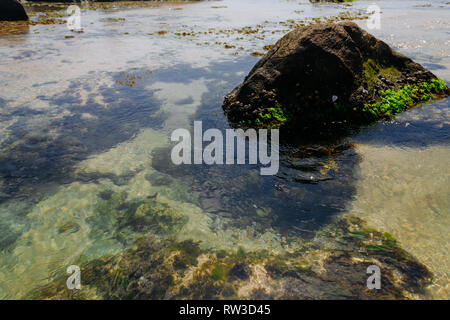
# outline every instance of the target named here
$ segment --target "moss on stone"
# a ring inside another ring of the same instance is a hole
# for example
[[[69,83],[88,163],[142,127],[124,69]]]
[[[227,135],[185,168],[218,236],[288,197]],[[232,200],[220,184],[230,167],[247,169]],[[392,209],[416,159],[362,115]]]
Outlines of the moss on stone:
[[[256,117],[255,124],[258,126],[265,126],[276,127],[288,121],[288,114],[286,110],[279,104],[278,103],[273,107],[269,108],[264,111],[259,113],[257,119]]]
[[[440,79],[433,79],[429,82],[424,82],[414,85],[407,85],[398,90],[386,90],[381,92],[380,101],[372,104],[367,104],[361,109],[366,118],[373,119],[390,118],[397,114],[402,112],[411,107],[419,103],[438,98],[438,95],[447,93],[448,88],[445,82]]]
[[[370,91],[377,83],[382,83],[379,76],[383,77],[389,81],[394,81],[401,77],[402,73],[398,69],[393,66],[383,67],[377,60],[369,59],[363,63],[363,71],[364,79],[367,85],[367,89]]]

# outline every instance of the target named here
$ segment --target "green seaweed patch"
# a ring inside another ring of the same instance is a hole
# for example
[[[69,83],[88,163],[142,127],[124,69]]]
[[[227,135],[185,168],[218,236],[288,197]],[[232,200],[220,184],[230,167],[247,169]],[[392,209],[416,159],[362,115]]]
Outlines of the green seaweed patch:
[[[241,259],[245,258],[246,254],[245,250],[241,247],[239,247],[237,251],[235,256],[237,259]]]
[[[224,280],[228,274],[228,273],[230,270],[230,266],[226,264],[220,263],[219,263],[212,269],[211,274],[211,278],[215,281],[217,281]]]
[[[388,119],[419,103],[429,101],[437,98],[437,95],[446,93],[448,90],[446,83],[441,79],[433,79],[428,82],[422,82],[416,85],[407,85],[396,91],[390,90],[385,90],[381,92],[380,101],[372,104],[366,104],[362,110],[364,115],[370,119],[377,119],[384,118]]]
[[[388,232],[384,232],[382,235],[382,239],[385,244],[393,246],[397,244],[397,240],[389,233]]]
[[[67,22],[66,20],[49,18],[48,19],[46,18],[39,17],[35,20],[28,20],[27,23],[32,26],[41,25],[60,24],[66,24]]]
[[[258,115],[254,122],[258,126],[270,127],[274,128],[278,127],[287,122],[289,118],[287,110],[277,103],[276,102],[275,107],[268,108],[258,114]]]
[[[88,218],[87,221],[91,226],[91,232],[95,238],[98,233],[106,233],[124,244],[130,244],[140,236],[148,232],[163,236],[169,236],[178,230],[187,222],[187,218],[168,205],[157,201],[157,198],[137,200],[127,200],[128,194],[124,192],[108,192],[106,191],[99,194],[100,199],[97,204],[94,215]]]
[[[175,269],[184,269],[190,266],[196,266],[198,263],[198,257],[202,252],[199,246],[199,243],[191,240],[186,240],[182,242],[177,242],[170,246],[171,249],[179,253],[175,258],[174,263]]]

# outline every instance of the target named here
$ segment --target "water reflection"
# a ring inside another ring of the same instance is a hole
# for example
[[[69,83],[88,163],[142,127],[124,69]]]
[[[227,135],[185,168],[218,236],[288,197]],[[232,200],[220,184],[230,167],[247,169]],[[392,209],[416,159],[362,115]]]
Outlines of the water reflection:
[[[211,249],[235,248],[280,250],[282,236],[311,239],[336,216],[351,211],[368,219],[372,225],[391,231],[438,275],[439,297],[447,296],[445,268],[448,264],[445,229],[448,225],[448,180],[449,100],[442,100],[402,114],[394,122],[385,122],[319,139],[304,138],[286,140],[281,149],[281,168],[275,177],[261,177],[257,166],[173,166],[170,161],[168,143],[171,130],[180,127],[190,128],[193,120],[202,120],[204,128],[229,129],[221,108],[224,95],[242,81],[257,59],[247,54],[274,42],[286,28],[277,23],[286,19],[338,14],[343,6],[332,4],[312,6],[306,1],[223,1],[227,9],[212,9],[208,2],[183,7],[183,10],[168,10],[175,5],[144,9],[84,11],[85,32],[68,41],[63,37],[69,33],[64,25],[48,26],[32,26],[31,30],[38,33],[0,38],[2,84],[0,98],[0,297],[19,297],[38,284],[48,282],[69,263],[91,260],[122,249],[140,232],[120,234],[127,227],[101,226],[120,219],[128,204],[143,201],[160,201],[183,213],[190,221],[180,233],[180,239],[194,238]],[[425,62],[442,77],[448,81],[448,46],[442,44],[447,34],[441,22],[431,34],[422,27],[433,14],[440,16],[440,10],[429,11],[422,17],[415,8],[413,18],[407,16],[414,1],[391,2],[381,1],[386,15],[379,36],[420,62]],[[132,199],[113,208],[120,216],[102,220],[99,205],[124,192]],[[247,26],[266,31],[241,39],[219,31]],[[433,244],[430,251],[416,244],[416,237]],[[215,40],[237,46],[232,50],[214,44]],[[197,37],[181,37],[175,33],[196,31]],[[424,229],[421,224],[429,211],[434,213]],[[353,9],[364,9],[366,2],[354,2]],[[423,46],[422,38],[431,36],[429,46]],[[425,171],[415,168],[428,163]],[[430,176],[441,178],[430,184]],[[425,193],[423,202],[414,201]],[[168,34],[157,34],[166,29]],[[217,29],[209,34],[210,27]]]
[[[120,86],[104,87],[94,87],[83,79],[71,81],[68,89],[54,95],[42,95],[37,98],[52,106],[51,111],[37,110],[28,107],[16,108],[11,108],[11,113],[3,117],[14,117],[17,121],[8,127],[9,135],[2,143],[1,147],[3,151],[0,157],[0,177],[3,181],[3,194],[26,198],[34,194],[34,190],[39,192],[45,189],[45,185],[69,183],[74,180],[72,167],[78,162],[87,158],[89,154],[102,152],[132,137],[144,127],[152,127],[156,128],[161,125],[163,118],[154,115],[160,108],[160,103],[153,96],[153,92],[143,87],[135,86],[124,88]],[[121,78],[123,74],[102,74],[103,79],[109,77],[113,81]]]

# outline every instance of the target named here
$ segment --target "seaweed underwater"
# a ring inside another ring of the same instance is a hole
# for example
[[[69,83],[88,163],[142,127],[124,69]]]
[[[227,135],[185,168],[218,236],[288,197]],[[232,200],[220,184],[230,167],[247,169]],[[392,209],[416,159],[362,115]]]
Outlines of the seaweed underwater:
[[[152,8],[137,3],[131,8],[110,8],[114,3],[84,9],[93,31],[86,27],[84,33],[68,33],[64,25],[33,23],[26,27],[27,33],[0,38],[6,62],[0,62],[0,71],[5,71],[8,63],[22,68],[21,78],[34,84],[27,93],[9,71],[0,100],[0,297],[35,299],[417,299],[448,296],[447,248],[448,170],[449,100],[428,101],[441,82],[402,88],[397,92],[385,92],[381,104],[367,107],[384,120],[375,123],[333,132],[329,136],[287,138],[280,147],[280,170],[275,177],[260,177],[258,165],[222,166],[174,166],[170,160],[170,131],[179,127],[191,129],[193,120],[201,120],[205,128],[230,129],[230,125],[221,108],[224,96],[239,83],[274,40],[297,25],[352,18],[341,14],[346,7],[356,20],[363,17],[359,1],[343,4],[314,4],[279,1],[275,3],[292,21],[267,21],[257,14],[244,26],[230,17],[241,8],[226,0],[226,7],[212,8],[207,2],[185,5],[176,4]],[[367,289],[367,266],[376,265],[383,269],[382,292]],[[66,290],[68,265],[79,265],[82,273],[82,290]],[[258,121],[284,123],[289,118],[280,105],[274,105]],[[39,75],[31,66],[54,64],[60,81],[52,82],[46,74]],[[80,58],[68,55],[69,50],[96,50],[106,56],[84,56],[88,69]],[[414,101],[422,100],[426,104],[397,115],[405,109],[403,102],[419,91]],[[32,50],[27,41],[36,41],[49,34],[41,55]],[[424,60],[439,63],[435,72],[448,81],[446,60]],[[199,12],[214,12],[214,16],[198,20]],[[139,22],[147,14],[156,25]],[[433,247],[434,255],[427,255],[427,243]],[[55,18],[50,13],[40,19]],[[119,54],[113,48],[124,48]],[[78,64],[83,66],[69,73]],[[136,54],[145,48],[146,54]]]

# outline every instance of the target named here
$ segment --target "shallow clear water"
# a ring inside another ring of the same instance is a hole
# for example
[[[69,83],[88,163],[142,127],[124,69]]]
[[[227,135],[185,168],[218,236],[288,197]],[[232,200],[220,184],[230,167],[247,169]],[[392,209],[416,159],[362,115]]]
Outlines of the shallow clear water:
[[[224,95],[242,81],[259,58],[249,55],[274,42],[289,30],[284,21],[336,15],[345,11],[363,13],[371,2],[359,1],[348,7],[334,4],[312,5],[307,1],[245,0],[185,4],[170,4],[140,8],[82,9],[82,33],[71,33],[64,24],[30,26],[25,34],[0,36],[0,236],[0,298],[19,298],[35,287],[50,282],[70,264],[81,263],[128,247],[138,235],[131,233],[120,239],[93,219],[100,193],[106,190],[127,192],[129,199],[142,199],[156,194],[158,200],[182,211],[189,221],[177,235],[178,239],[195,239],[205,248],[230,249],[240,246],[248,250],[266,249],[281,253],[283,237],[293,234],[310,239],[335,216],[349,212],[362,216],[373,227],[393,234],[405,248],[433,271],[436,279],[428,291],[427,297],[449,298],[449,204],[450,99],[442,100],[409,111],[388,123],[382,122],[330,142],[281,146],[281,171],[274,177],[261,177],[257,166],[171,166],[169,156],[169,136],[174,128],[190,128],[193,120],[202,120],[204,127],[229,128],[221,108]],[[416,7],[425,1],[378,1],[382,11],[382,28],[371,32],[405,54],[427,67],[444,80],[450,81],[449,5],[444,1],[427,1],[432,7]],[[238,32],[247,26],[260,31],[256,33]],[[71,232],[61,232],[61,226],[76,226]],[[270,213],[269,217],[259,217],[258,208]],[[366,29],[365,20],[356,22]]]

